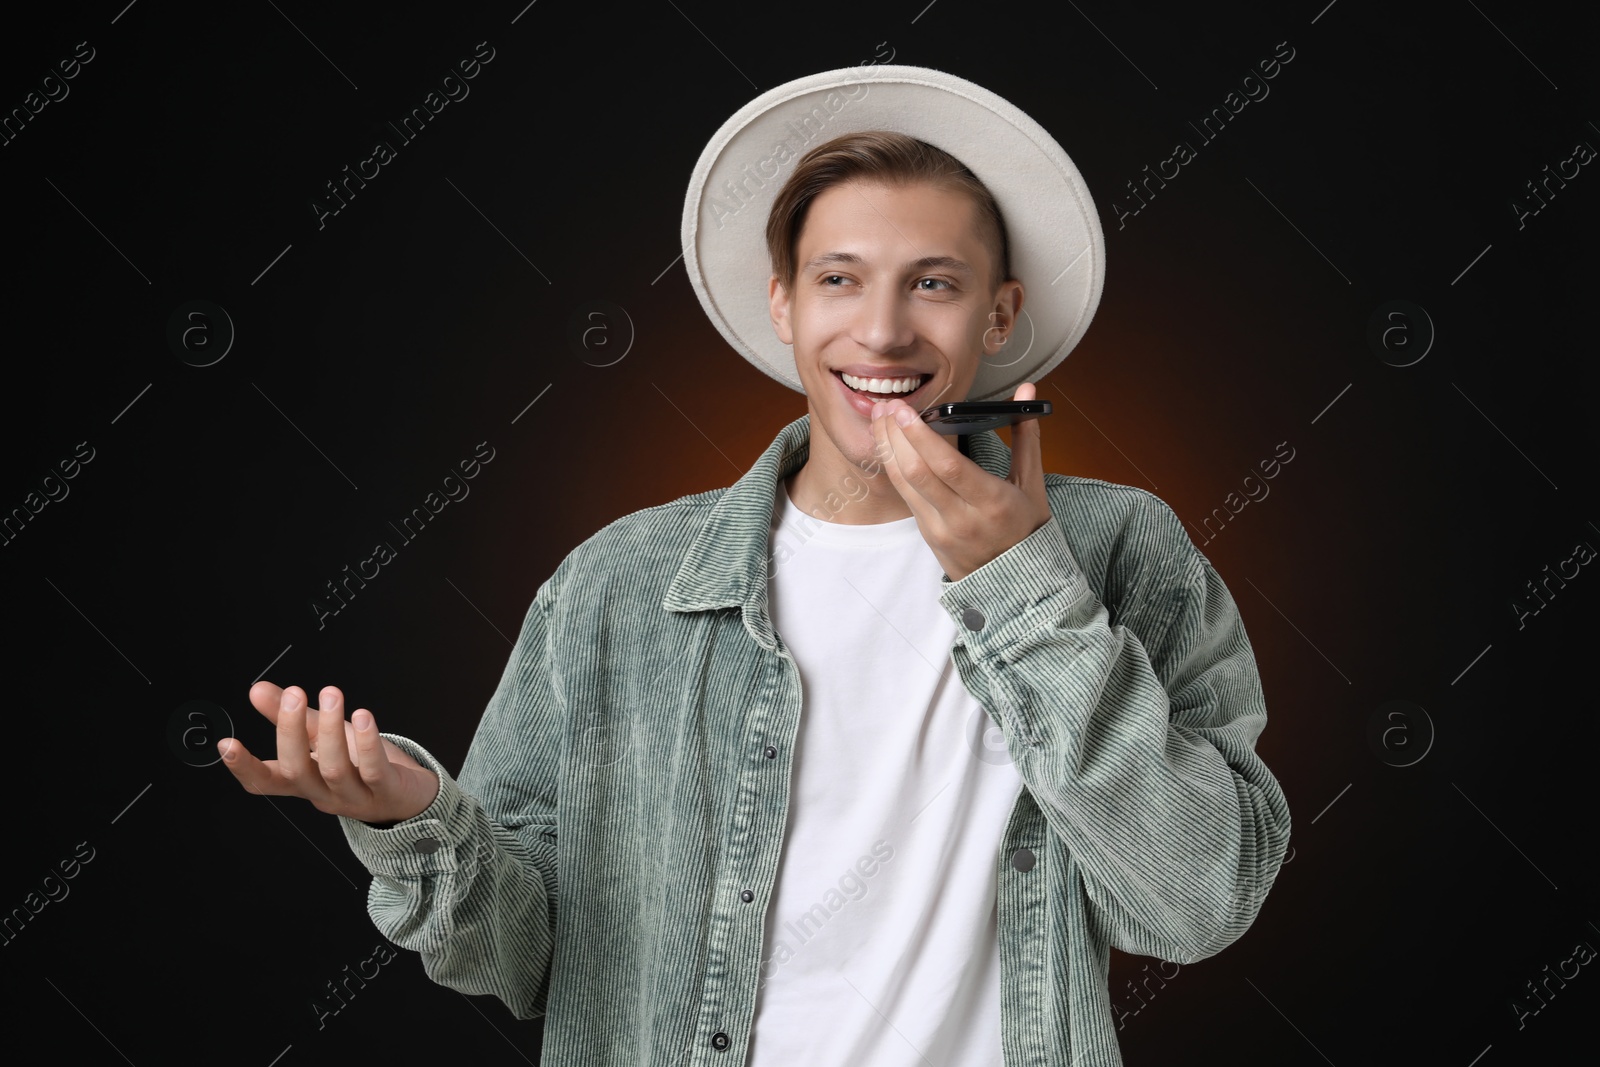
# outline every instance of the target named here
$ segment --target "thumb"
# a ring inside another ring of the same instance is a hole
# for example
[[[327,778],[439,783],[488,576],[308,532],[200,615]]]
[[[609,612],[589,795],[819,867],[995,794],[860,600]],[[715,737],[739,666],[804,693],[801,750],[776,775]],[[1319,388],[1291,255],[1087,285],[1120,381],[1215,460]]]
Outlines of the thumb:
[[[1007,479],[1034,499],[1045,498],[1044,487],[1040,418],[1033,416],[1012,424],[1011,432],[1011,468]],[[1013,399],[1019,401],[1036,400],[1037,390],[1033,383],[1025,382],[1018,387]]]

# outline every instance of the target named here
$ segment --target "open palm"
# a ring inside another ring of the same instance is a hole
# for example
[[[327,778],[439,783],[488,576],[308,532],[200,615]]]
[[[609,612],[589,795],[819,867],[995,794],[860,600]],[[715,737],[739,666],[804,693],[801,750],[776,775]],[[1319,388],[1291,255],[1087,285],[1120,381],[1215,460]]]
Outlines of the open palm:
[[[322,708],[309,708],[305,691],[296,685],[283,689],[263,680],[252,686],[249,695],[252,705],[277,727],[277,759],[261,760],[250,753],[236,737],[217,742],[225,764],[246,789],[259,794],[300,796],[322,811],[374,823],[396,822],[421,814],[437,796],[438,777],[394,744],[381,737],[371,712],[359,707],[348,722],[344,716],[344,696],[338,688],[329,685],[321,691]]]

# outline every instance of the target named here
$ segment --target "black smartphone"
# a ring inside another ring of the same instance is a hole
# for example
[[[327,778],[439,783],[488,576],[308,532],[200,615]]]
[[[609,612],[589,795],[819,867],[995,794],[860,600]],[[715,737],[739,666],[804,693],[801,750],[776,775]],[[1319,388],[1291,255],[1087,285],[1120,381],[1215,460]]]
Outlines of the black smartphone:
[[[937,432],[948,435],[965,435],[993,429],[1020,421],[1025,417],[1040,417],[1052,413],[1051,401],[1037,399],[1029,401],[1000,401],[950,402],[937,404],[922,412],[922,418]]]

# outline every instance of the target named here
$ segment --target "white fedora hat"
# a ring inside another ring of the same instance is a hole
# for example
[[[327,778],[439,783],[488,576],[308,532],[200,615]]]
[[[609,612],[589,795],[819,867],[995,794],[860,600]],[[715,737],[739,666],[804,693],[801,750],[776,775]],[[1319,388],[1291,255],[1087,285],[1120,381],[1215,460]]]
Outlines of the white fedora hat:
[[[944,150],[965,164],[994,195],[1006,224],[1013,276],[1024,284],[1024,307],[1013,332],[997,355],[983,357],[967,400],[1009,399],[1023,381],[1037,382],[1069,353],[1086,331],[1103,290],[1105,251],[1099,216],[1082,176],[1065,151],[1042,126],[1002,97],[969,81],[935,69],[903,65],[851,66],[809,75],[771,89],[745,105],[718,129],[699,157],[689,182],[680,233],[688,276],[708,316],[730,345],[760,370],[796,391],[804,391],[790,346],[777,339],[770,317],[767,284],[772,272],[764,232],[772,202],[799,158],[813,146],[850,132],[886,130],[908,134]]]

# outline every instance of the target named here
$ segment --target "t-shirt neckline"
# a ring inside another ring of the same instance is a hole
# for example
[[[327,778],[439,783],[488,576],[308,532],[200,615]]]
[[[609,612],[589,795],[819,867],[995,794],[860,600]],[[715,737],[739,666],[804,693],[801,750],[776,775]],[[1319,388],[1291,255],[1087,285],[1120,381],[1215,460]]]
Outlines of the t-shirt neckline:
[[[865,524],[851,524],[829,521],[801,511],[790,497],[786,483],[780,478],[777,489],[777,529],[800,540],[851,547],[900,544],[921,536],[915,515],[885,523]],[[841,511],[850,507],[853,501],[846,497],[840,497],[844,502]]]

